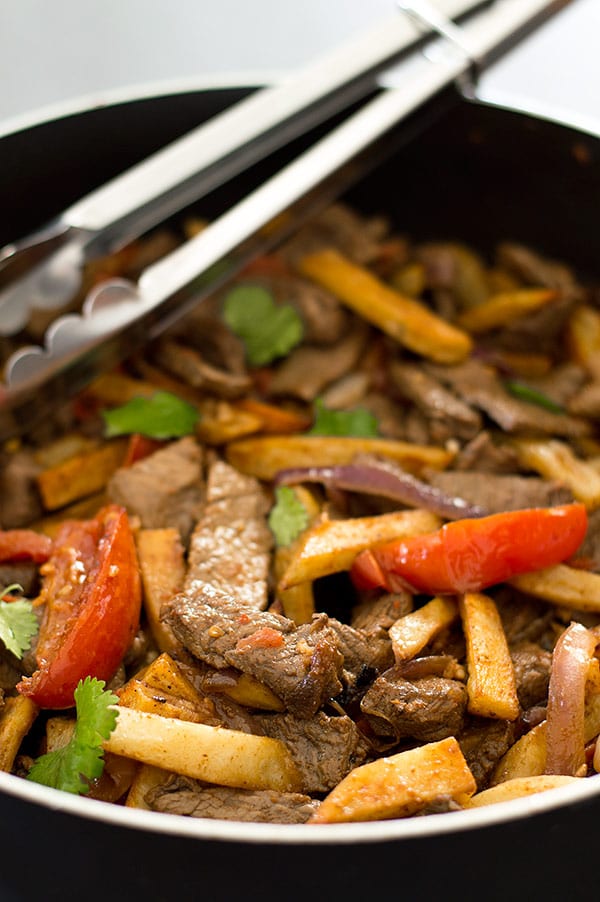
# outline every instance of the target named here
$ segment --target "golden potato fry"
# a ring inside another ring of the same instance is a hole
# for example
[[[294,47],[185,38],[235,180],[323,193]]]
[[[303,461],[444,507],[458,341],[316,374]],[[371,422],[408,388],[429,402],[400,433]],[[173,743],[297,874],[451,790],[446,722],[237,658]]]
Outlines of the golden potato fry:
[[[567,340],[573,359],[584,367],[593,379],[600,379],[600,313],[592,307],[586,304],[577,306],[570,317],[567,329]]]
[[[114,372],[101,375],[85,389],[85,395],[89,395],[109,407],[122,405],[135,397],[151,397],[158,390],[157,386],[147,381],[133,378]]]
[[[394,272],[390,281],[393,288],[401,294],[413,298],[418,298],[423,292],[426,286],[426,277],[425,268],[423,264],[417,261],[413,261],[406,264]]]
[[[217,727],[158,716],[119,706],[119,715],[115,729],[104,745],[105,750],[174,772],[212,783],[251,789],[271,789],[283,791],[299,791],[300,778],[287,747],[278,740]]]
[[[400,662],[410,659],[416,655],[437,635],[457,618],[459,613],[458,606],[455,600],[450,597],[435,597],[420,608],[407,614],[396,621],[389,630],[389,634],[396,661]]]
[[[468,593],[459,597],[458,601],[466,642],[468,678],[467,682],[468,710],[475,715],[511,720],[515,720],[520,710],[517,694],[514,670],[505,634],[497,608],[492,598],[481,593]]]
[[[123,462],[127,446],[127,439],[114,439],[98,447],[78,455],[41,472],[36,479],[45,509],[54,510],[77,500],[101,491],[112,474]]]
[[[514,319],[535,311],[546,305],[558,297],[558,292],[550,289],[538,289],[532,288],[503,292],[495,295],[477,306],[463,312],[457,319],[457,324],[466,331],[477,334],[489,331],[512,322]]]
[[[456,739],[450,737],[441,741],[427,744],[392,756],[379,759],[354,769],[328,794],[309,823],[325,823],[378,820],[411,815],[442,796],[449,797],[463,804],[474,792],[476,787],[475,781],[466,763]]]
[[[277,596],[282,605],[285,616],[292,620],[298,625],[310,622],[315,610],[314,596],[311,581],[305,581],[299,584],[283,589],[278,589]],[[302,540],[300,536],[294,542],[286,546],[280,546],[276,548],[274,559],[274,576],[277,586],[297,552],[298,543]],[[307,512],[309,524],[313,524],[320,513],[320,506],[312,493],[305,487],[300,485],[293,487],[293,492]]]
[[[404,296],[381,282],[368,271],[346,259],[336,250],[326,249],[306,256],[299,264],[299,269],[302,274],[326,288],[364,319],[377,327],[406,347],[439,363],[457,363],[465,359],[471,351],[472,343],[468,335],[434,314],[426,307],[412,298]]]
[[[208,399],[200,401],[197,405],[201,415],[196,427],[196,433],[203,442],[210,445],[221,445],[241,437],[261,431],[262,419],[254,413],[245,410],[226,401],[218,399]]]
[[[223,694],[242,706],[267,711],[283,711],[285,707],[282,701],[265,685],[250,675],[230,669],[223,671],[215,671],[206,675],[203,680],[203,689],[208,693]]]
[[[516,451],[521,465],[536,471],[545,478],[559,482],[570,488],[575,498],[585,504],[590,510],[600,505],[600,475],[593,466],[578,458],[566,443],[555,440],[514,439],[512,444]]]
[[[410,536],[432,532],[439,528],[441,522],[437,516],[425,510],[409,510],[369,517],[340,520],[324,520],[311,527],[299,536],[288,566],[279,584],[282,589],[329,574],[349,569],[358,553],[365,549],[381,543]]]
[[[227,444],[226,457],[229,463],[243,473],[265,480],[272,480],[280,470],[293,467],[316,466],[328,466],[351,463],[357,454],[372,454],[393,460],[412,473],[418,473],[425,468],[443,469],[452,461],[452,453],[439,447],[412,444],[406,442],[384,439],[371,439],[351,437],[333,437],[285,435],[275,436],[270,435],[237,440]]]
[[[200,723],[218,723],[213,704],[202,696],[187,678],[174,660],[168,654],[164,653],[157,658],[137,677],[130,680],[118,691],[119,705],[162,716]]]
[[[508,780],[472,796],[465,804],[466,808],[479,807],[506,801],[550,790],[576,781],[581,778],[559,775],[543,775],[527,776]]]
[[[136,535],[136,544],[143,588],[143,602],[152,635],[160,651],[175,654],[181,649],[181,645],[168,625],[160,620],[160,613],[162,605],[182,588],[185,575],[184,551],[181,543],[179,529],[140,529]]]
[[[144,764],[139,766],[130,788],[124,806],[149,810],[145,798],[149,791],[166,782],[171,773],[160,768]]]
[[[32,726],[40,709],[30,699],[24,696],[8,697],[3,707],[0,711],[0,771],[10,772],[13,767],[15,758],[22,742]]]
[[[519,575],[509,580],[510,584],[524,593],[537,597],[556,605],[581,611],[600,613],[600,574],[594,573],[563,564],[559,564],[535,572]]]

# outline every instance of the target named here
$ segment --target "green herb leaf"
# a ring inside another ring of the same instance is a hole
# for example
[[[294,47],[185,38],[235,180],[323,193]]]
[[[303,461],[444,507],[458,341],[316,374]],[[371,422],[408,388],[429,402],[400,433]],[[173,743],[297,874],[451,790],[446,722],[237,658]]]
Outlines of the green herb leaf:
[[[30,770],[27,778],[35,782],[75,794],[88,794],[90,787],[88,782],[101,776],[104,765],[102,744],[110,735],[115,728],[118,712],[109,706],[116,705],[118,698],[111,691],[104,691],[105,682],[88,676],[84,681],[80,681],[74,693],[76,707],[77,719],[73,735],[69,743],[64,747],[39,757]]]
[[[276,305],[272,296],[266,289],[256,285],[244,284],[238,286],[228,293],[224,301],[224,319],[231,329],[244,343],[248,362],[253,366],[267,365],[277,358],[284,356],[302,340],[303,332],[302,320],[294,307],[287,305]]]
[[[33,610],[32,602],[23,598],[10,602],[0,600],[0,638],[8,651],[12,652],[17,658],[21,659],[23,655],[31,646],[31,641],[38,631],[38,622]],[[16,583],[0,591],[0,599],[16,591],[23,592],[23,588]]]
[[[192,434],[199,415],[195,407],[173,394],[165,391],[159,391],[149,398],[135,397],[125,404],[112,410],[102,411],[105,424],[105,433],[107,437],[136,433],[157,439],[165,439]]]
[[[308,525],[309,519],[308,513],[292,488],[288,486],[280,486],[275,489],[276,502],[271,510],[268,521],[278,546],[285,546],[291,544]]]
[[[517,380],[506,380],[504,383],[505,387],[510,394],[520,399],[544,408],[549,411],[556,413],[564,413],[564,408],[543,393]]]
[[[367,410],[363,408],[357,408],[353,410],[331,410],[326,408],[321,399],[316,399],[314,407],[315,413],[314,424],[307,434],[312,435],[374,438],[378,436],[378,427],[376,418]]]

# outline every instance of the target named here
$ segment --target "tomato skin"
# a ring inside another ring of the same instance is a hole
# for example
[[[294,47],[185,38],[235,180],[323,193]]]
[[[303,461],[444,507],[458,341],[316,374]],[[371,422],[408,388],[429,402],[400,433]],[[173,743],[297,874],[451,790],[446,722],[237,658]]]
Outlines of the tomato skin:
[[[15,529],[13,530],[0,530],[0,562],[29,560],[35,563],[43,563],[48,559],[52,546],[50,538],[42,534],[26,529]]]
[[[134,540],[125,509],[113,504],[101,509],[95,520],[66,522],[56,537],[53,553],[46,567],[45,585],[41,595],[47,602],[36,654],[39,669],[29,678],[23,679],[17,689],[41,707],[56,709],[72,707],[73,693],[79,681],[89,675],[108,681],[113,676],[137,630],[141,605],[141,584]]]
[[[447,523],[436,533],[390,542],[357,555],[351,574],[359,589],[382,586],[388,590],[396,589],[399,578],[419,592],[431,594],[446,594],[478,591],[522,573],[535,571],[563,561],[575,553],[583,540],[587,529],[587,514],[583,504],[570,504],[551,508],[527,509],[497,514],[477,519],[467,519]]]

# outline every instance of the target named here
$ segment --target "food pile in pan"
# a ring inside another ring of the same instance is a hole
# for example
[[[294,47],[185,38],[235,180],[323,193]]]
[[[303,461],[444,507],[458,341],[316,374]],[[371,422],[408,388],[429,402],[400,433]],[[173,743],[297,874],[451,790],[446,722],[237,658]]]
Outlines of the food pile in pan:
[[[364,821],[452,811],[538,792],[592,775],[600,768],[600,673],[596,647],[600,637],[600,296],[566,266],[518,244],[501,243],[490,261],[454,241],[415,244],[379,219],[366,219],[338,204],[301,229],[285,246],[261,258],[169,332],[114,372],[106,373],[27,439],[7,442],[0,457],[0,687],[0,768],[26,779],[123,805],[197,817],[284,823]],[[116,273],[130,274],[175,239],[159,232],[88,270],[88,282]]]

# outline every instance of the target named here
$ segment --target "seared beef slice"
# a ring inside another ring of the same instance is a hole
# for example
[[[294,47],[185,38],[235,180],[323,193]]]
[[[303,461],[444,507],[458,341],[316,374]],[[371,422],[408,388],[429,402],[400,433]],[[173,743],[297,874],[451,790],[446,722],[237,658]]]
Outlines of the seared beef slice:
[[[343,659],[326,615],[317,615],[311,623],[298,627],[286,617],[261,610],[267,599],[266,581],[271,535],[266,522],[267,504],[257,480],[243,476],[225,463],[216,463],[211,471],[208,482],[206,507],[192,537],[188,573],[183,591],[164,607],[163,616],[178,638],[193,655],[215,668],[234,667],[257,678],[275,692],[291,712],[301,717],[311,717],[327,698],[337,695],[341,689],[340,676]]]

